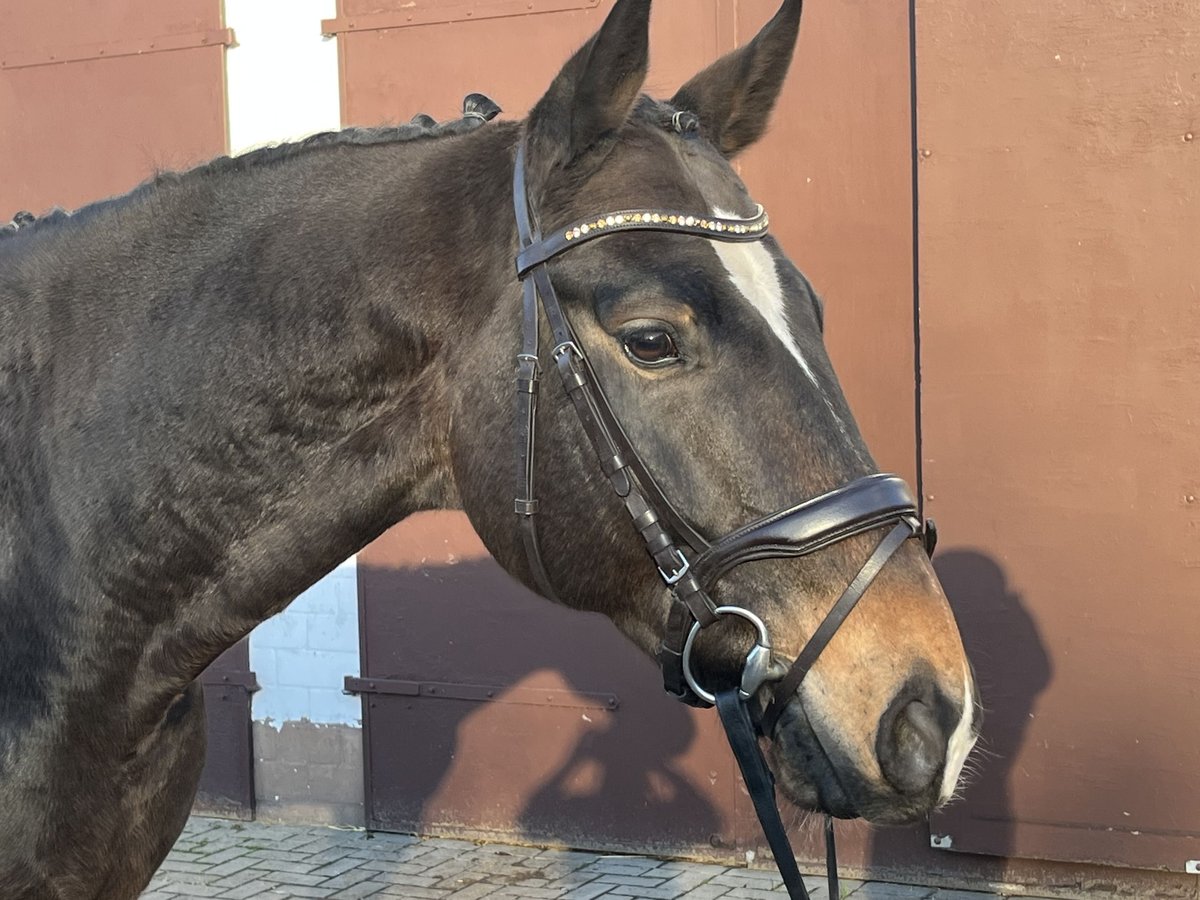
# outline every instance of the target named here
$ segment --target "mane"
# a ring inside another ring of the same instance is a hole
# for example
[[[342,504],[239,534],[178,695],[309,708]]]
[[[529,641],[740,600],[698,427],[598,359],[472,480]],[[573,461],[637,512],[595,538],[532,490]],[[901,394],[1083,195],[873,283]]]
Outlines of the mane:
[[[16,213],[8,224],[0,226],[0,240],[33,231],[39,231],[77,220],[99,210],[128,201],[167,185],[190,183],[204,178],[276,165],[314,152],[336,147],[402,143],[431,140],[472,131],[494,118],[502,109],[483,94],[473,93],[465,97],[463,118],[439,123],[427,115],[419,114],[406,124],[348,128],[312,134],[300,140],[269,145],[235,155],[223,155],[184,171],[157,171],[148,179],[127,193],[92,203],[73,211],[55,207],[39,217],[25,210]]]
[[[314,152],[336,147],[403,143],[432,140],[470,132],[494,118],[503,110],[493,101],[482,93],[471,93],[464,100],[462,118],[439,123],[427,114],[417,114],[410,122],[399,125],[359,126],[316,133],[299,140],[268,145],[234,155],[223,155],[184,171],[158,170],[148,179],[124,194],[90,203],[71,212],[56,206],[39,217],[28,211],[18,211],[9,223],[0,226],[0,241],[28,232],[41,231],[81,220],[93,213],[129,201],[167,185],[184,184],[210,177],[280,164]],[[632,117],[664,130],[685,133],[698,130],[700,122],[694,115],[643,95],[635,105]]]

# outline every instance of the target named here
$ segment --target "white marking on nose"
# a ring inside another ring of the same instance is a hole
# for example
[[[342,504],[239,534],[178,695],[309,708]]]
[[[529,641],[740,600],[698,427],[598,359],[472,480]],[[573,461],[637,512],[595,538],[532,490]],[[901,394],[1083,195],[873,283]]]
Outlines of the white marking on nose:
[[[975,709],[974,698],[971,688],[969,676],[964,670],[964,689],[963,712],[959,722],[949,739],[940,796],[941,802],[947,802],[953,793],[967,758],[976,743],[977,736],[972,733],[972,727]]]
[[[766,321],[773,332],[797,361],[810,380],[820,391],[820,386],[809,364],[803,356],[792,333],[786,317],[784,294],[775,259],[761,241],[735,243],[715,240],[711,242],[735,287],[754,307]],[[716,208],[713,214],[723,218],[737,218],[735,214]]]

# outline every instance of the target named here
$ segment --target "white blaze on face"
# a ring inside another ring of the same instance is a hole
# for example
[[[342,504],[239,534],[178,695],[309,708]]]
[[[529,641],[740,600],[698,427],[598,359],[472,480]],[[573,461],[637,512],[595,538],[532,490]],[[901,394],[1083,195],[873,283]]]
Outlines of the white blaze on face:
[[[820,384],[810,364],[804,357],[788,324],[783,288],[774,257],[761,241],[735,242],[712,240],[710,242],[727,272],[734,286],[763,318],[809,379],[830,414],[835,425],[855,455],[863,464],[867,462],[830,397]],[[739,218],[735,215],[714,207],[713,215],[723,218]]]
[[[952,795],[968,755],[975,745],[977,738],[972,729],[975,707],[973,694],[971,688],[969,675],[964,671],[964,697],[962,717],[949,739],[940,796],[941,802],[946,802]]]
[[[820,390],[820,386],[810,366],[804,358],[788,324],[783,289],[774,258],[761,241],[741,242],[728,242],[715,240],[711,242],[735,287],[765,319],[770,328],[800,365],[813,384]],[[718,209],[713,210],[715,216],[723,218],[739,218],[734,214]]]

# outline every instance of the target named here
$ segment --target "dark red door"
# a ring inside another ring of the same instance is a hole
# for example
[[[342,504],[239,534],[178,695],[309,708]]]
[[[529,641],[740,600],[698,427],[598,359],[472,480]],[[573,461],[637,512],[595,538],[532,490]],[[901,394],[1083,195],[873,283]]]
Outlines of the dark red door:
[[[207,754],[194,806],[196,811],[210,815],[241,819],[253,819],[255,810],[254,769],[252,735],[251,698],[258,685],[249,664],[249,638],[240,641],[220,656],[200,677],[204,690],[207,724]]]
[[[1135,4],[1026,0],[1002,4],[936,0],[919,4],[923,450],[927,507],[946,536],[940,563],[973,649],[988,717],[979,780],[933,825],[948,849],[975,853],[1100,863],[1185,872],[1200,856],[1200,510],[1200,253],[1200,141],[1192,139],[1197,128],[1200,6],[1155,0]]]

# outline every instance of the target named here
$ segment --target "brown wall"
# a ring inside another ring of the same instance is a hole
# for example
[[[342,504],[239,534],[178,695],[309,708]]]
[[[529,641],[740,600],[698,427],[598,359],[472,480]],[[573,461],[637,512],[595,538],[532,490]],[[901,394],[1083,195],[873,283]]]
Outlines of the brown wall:
[[[1100,881],[1151,884],[1082,865],[1090,861],[1181,870],[1195,849],[1197,721],[1182,711],[1194,707],[1198,538],[1195,424],[1200,418],[1193,381],[1198,350],[1196,174],[1197,76],[1196,7],[1177,3],[917,3],[918,135],[912,142],[909,3],[809,4],[795,66],[768,139],[739,163],[750,188],[769,203],[776,233],[827,298],[830,348],[857,416],[882,466],[925,479],[925,502],[946,535],[937,564],[971,646],[989,710],[981,774],[962,802],[934,819],[931,832],[950,853],[930,848],[931,828],[878,832],[847,825],[842,843],[851,868],[1027,883],[1081,890]],[[465,91],[482,88],[518,117],[536,97],[569,49],[590,34],[609,5],[565,0],[539,16],[519,17],[499,0],[453,7],[492,14],[491,20],[372,30],[362,15],[341,44],[346,121],[403,120],[419,109],[451,116]],[[710,4],[656,5],[651,91],[666,94],[702,62],[744,41],[775,10],[776,0],[718,0]],[[743,798],[736,792],[730,821],[722,766],[710,794],[740,848],[758,841]],[[920,384],[914,340],[914,249],[920,251]],[[381,542],[363,557],[380,571],[408,566]],[[1191,881],[1159,878],[1152,889],[1163,896],[1191,895]],[[913,248],[913,159],[918,159],[921,233]],[[458,725],[459,740],[473,741],[469,716]],[[1010,853],[1032,861],[1008,865],[991,860]],[[419,60],[422,78],[412,80],[407,60]],[[451,578],[436,565],[422,577]],[[919,400],[922,470],[917,472]],[[795,834],[810,855],[816,844]]]
[[[226,152],[224,46],[233,38],[222,26],[221,5],[217,0],[108,0],[86,4],[86,12],[73,0],[41,0],[29,3],[7,2],[0,9],[0,204],[0,219],[24,208],[39,213],[55,205],[68,209],[128,190],[159,169],[179,169]]]
[[[807,3],[795,60],[766,140],[748,151],[739,168],[752,193],[763,198],[771,213],[772,227],[793,260],[808,275],[826,302],[826,342],[854,414],[880,467],[917,484],[916,452],[911,141],[908,3],[904,0],[871,0],[853,3]],[[779,6],[777,0],[740,0],[737,19],[739,41],[748,40]],[[703,57],[690,50],[687,57],[692,64]]]
[[[1113,862],[1182,872],[1187,859],[1200,859],[1200,663],[1200,229],[1200,24],[1200,5],[1166,0],[1019,0],[1003,3],[918,2],[923,440],[927,510],[942,525],[944,552],[990,714],[985,733],[994,757],[980,756],[983,776],[935,826],[963,850],[1025,857]]]

